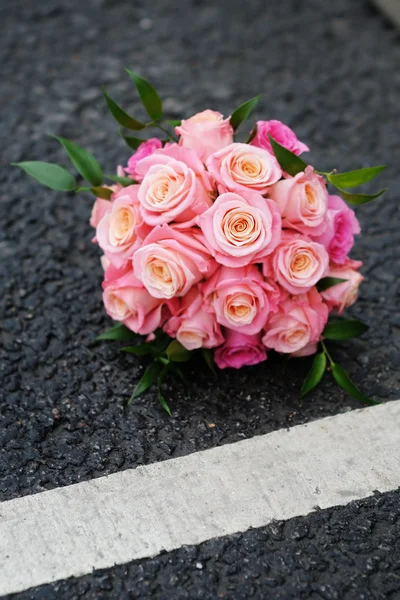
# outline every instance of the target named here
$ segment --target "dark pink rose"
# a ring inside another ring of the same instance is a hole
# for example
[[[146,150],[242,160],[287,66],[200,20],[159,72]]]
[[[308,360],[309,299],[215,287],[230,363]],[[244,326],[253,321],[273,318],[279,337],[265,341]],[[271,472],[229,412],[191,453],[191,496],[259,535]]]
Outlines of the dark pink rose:
[[[268,133],[276,141],[293,153],[297,155],[310,150],[307,146],[299,140],[293,131],[288,126],[277,120],[272,120],[268,121],[257,121],[257,131],[255,136],[251,142],[251,145],[265,149],[273,155],[273,151],[268,137]]]
[[[359,234],[361,230],[360,225],[353,210],[338,196],[330,195],[328,201],[327,228],[322,235],[314,240],[325,246],[331,260],[337,264],[343,264],[347,261],[347,256],[354,244],[354,235]]]
[[[217,349],[214,354],[214,358],[217,365],[220,369],[231,367],[232,368],[239,368],[246,366],[254,365],[267,359],[267,355],[265,347],[262,343],[260,334],[248,335],[233,330],[225,329],[225,343]]]
[[[139,181],[140,177],[136,171],[136,166],[140,160],[151,155],[154,152],[162,147],[162,142],[157,138],[150,138],[150,139],[142,143],[133,155],[129,158],[127,167],[125,168],[125,172],[131,177],[135,180]]]

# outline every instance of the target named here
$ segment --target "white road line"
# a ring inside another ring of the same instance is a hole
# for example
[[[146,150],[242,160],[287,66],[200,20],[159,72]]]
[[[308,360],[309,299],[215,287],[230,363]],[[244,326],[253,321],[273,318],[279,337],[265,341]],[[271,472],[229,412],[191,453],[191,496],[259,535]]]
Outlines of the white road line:
[[[360,411],[355,411],[201,452],[70,486],[17,499],[0,504],[0,595],[10,593],[71,576],[80,576],[94,570],[150,556],[188,544],[198,544],[213,537],[226,535],[265,525],[274,519],[286,519],[310,513],[317,505],[322,508],[345,504],[372,494],[374,490],[387,491],[400,487],[400,400]]]

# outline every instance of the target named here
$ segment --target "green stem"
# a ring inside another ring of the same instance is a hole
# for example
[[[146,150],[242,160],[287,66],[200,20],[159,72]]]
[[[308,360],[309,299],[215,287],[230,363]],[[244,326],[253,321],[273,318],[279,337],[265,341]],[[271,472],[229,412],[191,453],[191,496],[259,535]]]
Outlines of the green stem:
[[[155,122],[154,125],[167,134],[169,138],[177,142],[178,142],[178,138],[171,133],[170,132],[169,130],[165,128],[157,122]]]
[[[332,368],[335,364],[329,353],[325,344],[322,340],[320,342],[323,349],[324,353],[328,359],[331,366]]]

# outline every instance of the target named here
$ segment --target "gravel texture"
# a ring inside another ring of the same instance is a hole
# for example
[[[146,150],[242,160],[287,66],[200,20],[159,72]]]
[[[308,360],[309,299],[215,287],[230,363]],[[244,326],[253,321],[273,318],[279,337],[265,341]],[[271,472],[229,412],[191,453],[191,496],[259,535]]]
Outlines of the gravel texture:
[[[393,600],[400,598],[400,492],[395,492],[348,504],[349,506],[320,511],[284,522],[275,522],[265,527],[240,534],[212,540],[196,547],[186,547],[154,558],[104,570],[76,579],[70,579],[4,598],[10,600],[130,600],[139,599],[170,600],[265,599],[282,600]]]
[[[334,354],[369,394],[384,400],[399,398],[400,328],[398,280],[399,259],[400,131],[400,34],[363,0],[324,2],[313,0],[247,1],[127,2],[120,0],[43,0],[33,3],[20,0],[3,0],[0,9],[2,28],[0,50],[2,102],[1,131],[5,139],[1,160],[0,267],[1,286],[0,501],[215,446],[360,406],[327,379],[316,392],[300,405],[297,392],[310,363],[305,359],[288,361],[272,358],[265,364],[235,372],[221,372],[217,381],[211,379],[203,365],[194,365],[187,387],[175,382],[166,390],[175,416],[168,418],[159,407],[155,393],[149,393],[126,412],[124,404],[144,368],[139,360],[119,354],[116,345],[94,344],[94,336],[110,324],[101,305],[101,272],[98,249],[90,243],[92,232],[88,224],[92,199],[44,190],[18,170],[8,166],[10,162],[36,159],[67,163],[66,157],[49,134],[65,135],[94,152],[109,173],[130,156],[102,99],[100,84],[133,114],[142,115],[137,96],[123,67],[135,68],[157,85],[172,119],[210,106],[226,113],[241,102],[261,92],[263,96],[255,116],[281,119],[293,126],[300,138],[312,147],[311,158],[320,169],[348,169],[386,162],[391,166],[382,178],[391,188],[384,198],[357,210],[364,229],[353,256],[364,260],[366,281],[352,314],[368,322],[372,329],[361,339],[338,345]]]

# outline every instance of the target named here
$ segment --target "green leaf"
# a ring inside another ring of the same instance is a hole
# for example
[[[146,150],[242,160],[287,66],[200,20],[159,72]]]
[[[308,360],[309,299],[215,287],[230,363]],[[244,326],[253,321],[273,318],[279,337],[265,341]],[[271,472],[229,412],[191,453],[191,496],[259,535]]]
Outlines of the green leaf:
[[[98,336],[96,337],[95,341],[107,340],[122,341],[131,341],[133,340],[138,336],[124,325],[122,323],[118,323],[118,324],[107,330]]]
[[[155,88],[145,79],[129,69],[125,69],[134,83],[144,106],[148,114],[153,121],[157,121],[161,118],[163,113],[162,102]]]
[[[360,321],[356,320],[339,320],[328,323],[325,327],[323,331],[323,336],[328,339],[337,340],[343,340],[352,338],[360,336],[368,330],[368,326]]]
[[[250,144],[251,141],[253,140],[257,133],[257,124],[255,124],[250,133],[248,138],[247,139],[245,143]]]
[[[81,176],[94,186],[102,185],[103,177],[102,168],[94,156],[87,151],[76,144],[64,138],[56,136],[52,136],[64,147],[71,161]]]
[[[318,281],[316,285],[317,289],[319,292],[324,291],[334,286],[344,282],[348,280],[346,279],[334,277],[324,277]]]
[[[139,148],[139,147],[145,140],[132,136],[125,136],[121,134],[124,140],[131,149],[136,150]]]
[[[142,356],[150,354],[152,354],[152,349],[149,343],[142,343],[144,344],[140,344],[132,346],[128,346],[121,348],[120,349],[121,352],[131,353],[136,355],[138,356]]]
[[[76,188],[76,183],[75,179],[68,171],[56,164],[39,161],[26,161],[28,162],[12,163],[11,164],[20,168],[41,184],[54,190],[61,191],[74,191]]]
[[[168,122],[171,126],[175,127],[180,126],[182,121],[180,120],[167,120],[167,124]]]
[[[371,195],[365,194],[352,194],[347,192],[340,187],[336,186],[342,197],[348,202],[352,204],[358,205],[366,203],[371,201],[377,198],[386,192],[387,188],[383,189],[376,193]]]
[[[168,404],[165,399],[164,395],[162,393],[162,384],[167,374],[169,373],[171,365],[169,363],[163,367],[157,381],[158,398],[161,406],[169,416],[172,416],[172,414]]]
[[[261,96],[257,96],[242,104],[234,110],[230,118],[230,123],[233,129],[236,131],[240,124],[248,118],[258,102]]]
[[[149,389],[154,382],[160,371],[161,367],[157,361],[153,361],[147,368],[138,383],[135,389],[128,402],[130,404],[148,389]]]
[[[346,188],[352,188],[366,183],[372,180],[382,172],[388,166],[378,166],[376,167],[370,167],[344,173],[331,173],[327,174],[327,178],[333,185]]]
[[[173,340],[167,347],[166,352],[168,359],[173,362],[185,362],[191,359],[191,353],[185,348],[177,340]]]
[[[347,373],[341,365],[335,363],[332,367],[332,373],[334,378],[341,388],[345,390],[348,394],[360,401],[369,404],[380,404],[380,402],[372,400],[361,391],[352,381]]]
[[[128,129],[138,131],[144,129],[146,126],[146,124],[139,121],[127,114],[103,89],[103,93],[108,107],[113,116],[118,123],[124,127]]]
[[[94,187],[90,188],[90,190],[96,197],[101,198],[106,200],[110,200],[113,193],[113,190],[110,189],[106,187],[98,186],[99,187]]]
[[[212,350],[204,348],[202,348],[201,352],[204,360],[207,365],[215,377],[216,377],[216,372],[214,358]]]
[[[294,176],[301,172],[305,171],[305,170],[308,165],[303,160],[280,144],[269,134],[268,135],[269,139],[276,158],[282,169],[284,171],[290,175]]]
[[[302,398],[318,385],[322,378],[326,368],[326,357],[323,352],[315,355],[311,368],[306,377],[302,386],[300,396]]]
[[[113,181],[121,184],[124,186],[128,186],[134,184],[134,180],[132,178],[123,176],[113,175],[105,175],[105,177]]]

